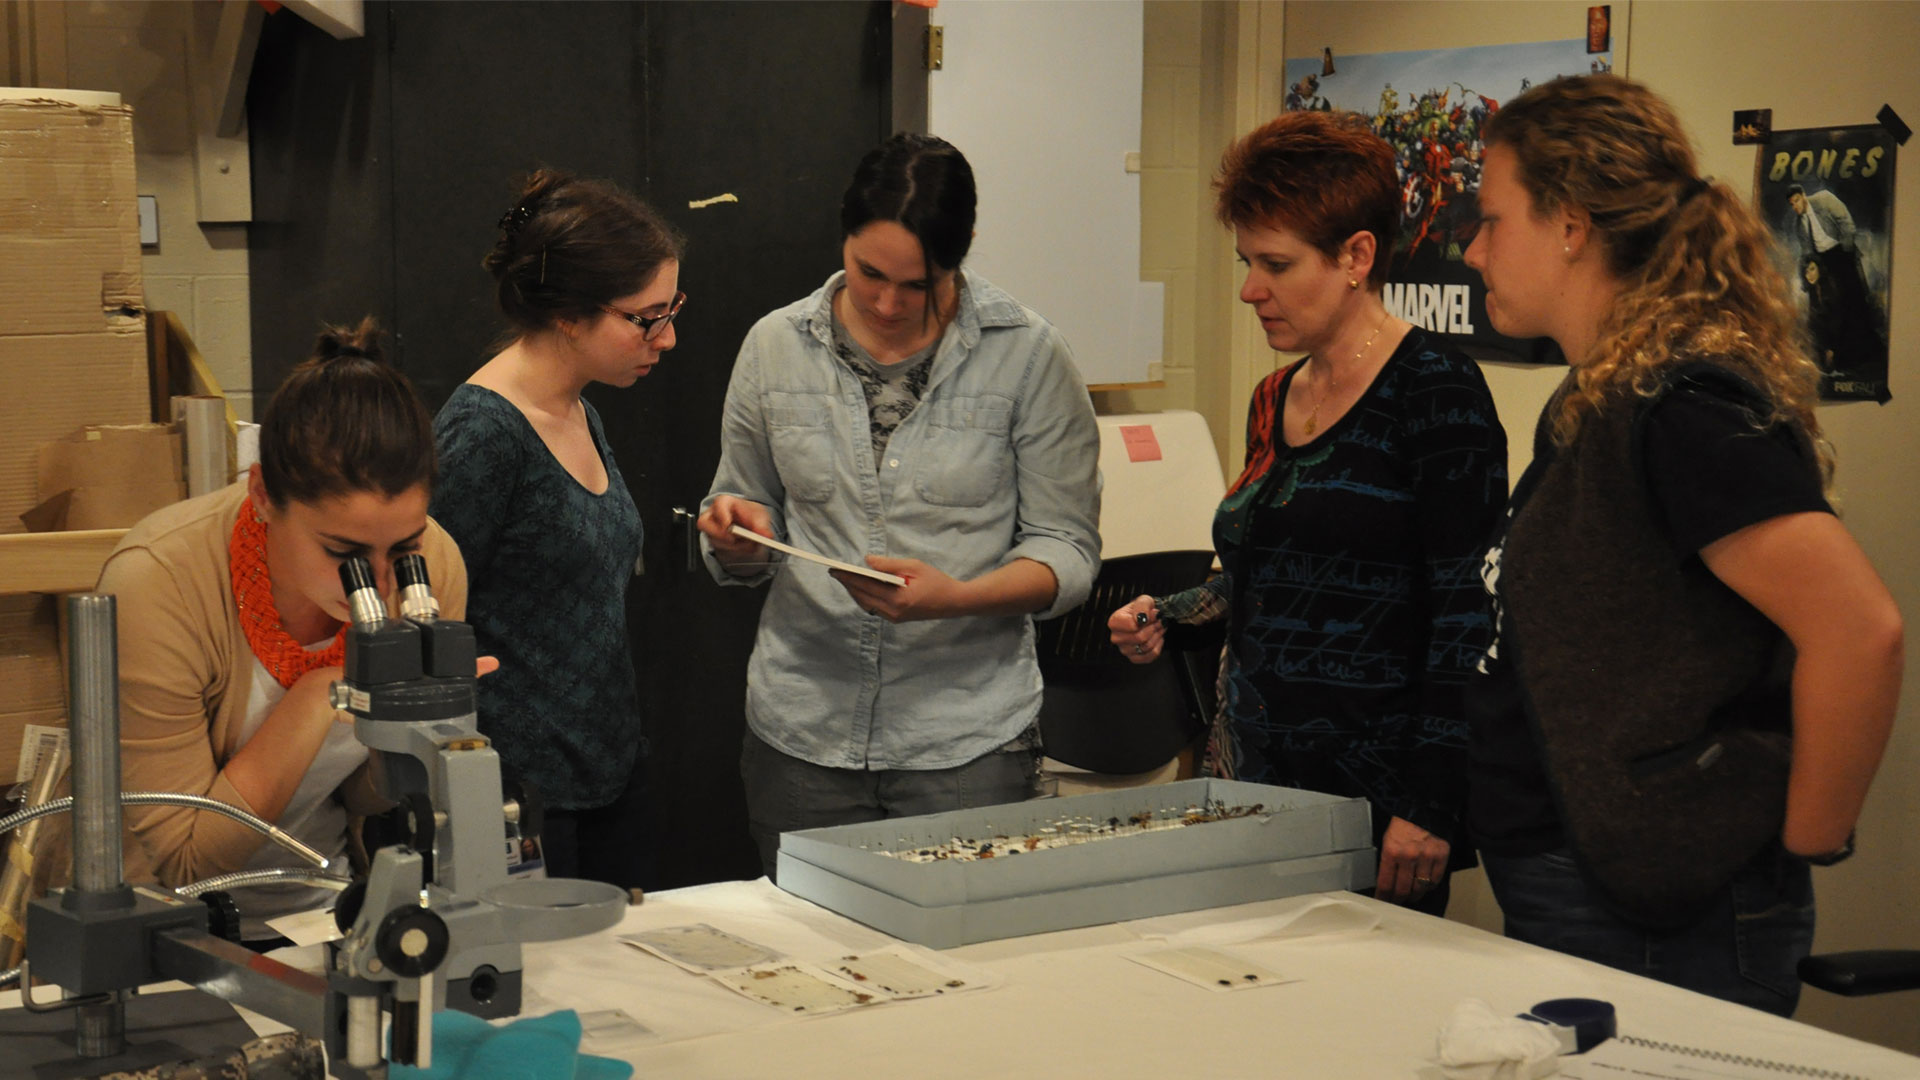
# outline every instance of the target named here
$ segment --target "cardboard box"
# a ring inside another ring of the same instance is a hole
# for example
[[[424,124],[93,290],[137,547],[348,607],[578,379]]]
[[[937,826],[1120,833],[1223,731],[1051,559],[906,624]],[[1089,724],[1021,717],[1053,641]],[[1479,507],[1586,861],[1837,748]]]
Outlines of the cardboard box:
[[[40,443],[65,437],[84,424],[136,424],[150,419],[131,112],[127,106],[35,100],[0,100],[0,386],[5,386],[7,423],[0,426],[0,533],[23,531],[17,516],[37,504],[36,455]]]
[[[47,616],[48,597],[32,594],[0,595],[0,638],[16,637],[28,633],[35,621],[43,619]]]
[[[112,484],[117,486],[178,485],[183,478],[181,434],[170,424],[147,423],[120,425],[88,425],[64,439],[42,444],[38,452],[38,488],[45,496],[72,488]]]
[[[34,532],[129,527],[153,511],[187,496],[182,470],[182,436],[171,424],[141,424],[137,425],[91,425],[62,440],[39,446],[37,493],[42,501],[20,518]]]
[[[64,731],[66,724],[66,673],[60,649],[55,598],[43,596],[6,597],[0,607],[0,787],[14,783],[22,760],[33,761],[52,732]]]
[[[1322,891],[1363,888],[1374,883],[1377,856],[1371,844],[1370,809],[1364,800],[1222,779],[1194,781],[782,834],[778,859],[779,887],[896,937],[935,948]],[[1216,804],[1263,808],[1258,814],[971,861],[914,862],[879,854],[962,838],[1029,835],[1073,819],[1099,823]]]
[[[32,595],[6,598],[5,622],[0,622],[0,713],[56,708],[63,710],[66,698],[66,682],[61,659],[56,597]]]
[[[143,333],[142,294],[131,107],[33,101],[0,101],[0,334]]]
[[[66,678],[57,639],[50,635],[45,640],[0,640],[0,713],[53,709],[65,710]]]
[[[38,504],[38,449],[41,443],[65,438],[88,423],[133,424],[145,420],[149,407],[144,337],[99,333],[80,335],[0,336],[0,385],[7,387],[6,424],[0,426],[0,533],[25,531],[17,516]]]

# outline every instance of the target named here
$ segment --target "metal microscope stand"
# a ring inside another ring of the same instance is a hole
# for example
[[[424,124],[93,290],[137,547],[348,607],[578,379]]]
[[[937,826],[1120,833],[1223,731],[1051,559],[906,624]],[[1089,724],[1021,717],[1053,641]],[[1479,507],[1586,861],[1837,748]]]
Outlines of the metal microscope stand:
[[[430,1065],[432,1012],[446,1006],[489,1017],[515,1014],[520,1004],[520,944],[591,934],[619,922],[628,894],[612,885],[576,880],[508,880],[505,859],[506,816],[519,810],[502,799],[498,757],[479,730],[473,704],[474,646],[470,627],[438,619],[421,559],[410,555],[399,569],[405,617],[389,619],[365,560],[349,560],[340,571],[355,618],[347,636],[346,676],[334,689],[336,706],[354,713],[356,735],[371,748],[386,795],[412,810],[411,843],[380,848],[364,885],[343,896],[336,913],[346,937],[330,945],[326,974],[305,973],[210,933],[207,906],[158,886],[130,886],[123,881],[119,792],[117,652],[114,597],[89,593],[70,597],[74,826],[74,886],[32,904],[24,972],[61,986],[70,996],[54,1004],[34,1000],[28,977],[21,980],[23,1001],[33,1010],[73,1009],[76,1053],[85,1060],[110,1057],[124,1050],[126,996],[143,985],[173,978],[310,1034],[326,1044],[332,1073],[343,1080],[383,1080],[389,1062]]]

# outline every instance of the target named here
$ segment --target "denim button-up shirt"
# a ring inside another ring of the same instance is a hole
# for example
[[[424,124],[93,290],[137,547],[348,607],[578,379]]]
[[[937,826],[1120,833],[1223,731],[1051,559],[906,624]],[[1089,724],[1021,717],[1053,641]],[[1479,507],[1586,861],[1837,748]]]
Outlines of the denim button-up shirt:
[[[811,297],[765,316],[749,331],[734,368],[724,410],[722,457],[706,505],[725,493],[767,506],[777,539],[859,565],[866,554],[918,559],[964,581],[1023,557],[1047,565],[1059,586],[1045,619],[1083,603],[1098,568],[1099,436],[1090,401],[1063,337],[1051,325],[978,276],[968,273],[918,407],[897,427],[877,468],[861,381],[832,350],[832,298],[844,282],[839,272]],[[969,616],[894,624],[864,612],[822,566],[792,559],[754,577],[735,577],[720,565],[703,539],[709,571],[723,584],[771,583],[749,667],[746,716],[753,733],[788,755],[829,767],[927,770],[960,766],[998,748],[1035,721],[1042,696],[1031,616]]]

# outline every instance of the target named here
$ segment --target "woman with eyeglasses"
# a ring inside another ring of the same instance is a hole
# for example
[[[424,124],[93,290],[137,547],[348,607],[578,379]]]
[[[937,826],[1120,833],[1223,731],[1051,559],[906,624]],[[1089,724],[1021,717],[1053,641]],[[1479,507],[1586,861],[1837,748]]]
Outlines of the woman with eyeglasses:
[[[500,236],[484,260],[512,338],[450,396],[434,424],[444,468],[431,511],[460,545],[472,583],[468,614],[483,653],[499,657],[502,670],[479,686],[479,723],[509,769],[537,790],[547,808],[542,849],[550,875],[601,880],[625,887],[648,885],[650,854],[637,826],[644,788],[644,740],[626,628],[625,595],[642,547],[642,524],[595,410],[581,394],[589,383],[631,387],[677,343],[672,323],[686,297],[677,290],[682,238],[650,206],[611,183],[541,169],[499,221]]]
[[[764,317],[750,330],[734,368],[723,415],[721,462],[699,520],[713,575],[724,584],[770,584],[749,668],[742,763],[751,831],[770,877],[783,831],[1019,801],[1032,795],[1039,748],[1036,725],[1041,691],[1031,620],[1065,612],[1085,600],[1098,566],[1098,432],[1087,393],[1062,336],[1042,318],[961,265],[972,241],[976,185],[968,162],[953,145],[931,136],[900,134],[865,155],[842,199],[843,265],[812,295]],[[732,532],[733,526],[904,578],[894,585],[797,561],[770,566],[765,548]]]

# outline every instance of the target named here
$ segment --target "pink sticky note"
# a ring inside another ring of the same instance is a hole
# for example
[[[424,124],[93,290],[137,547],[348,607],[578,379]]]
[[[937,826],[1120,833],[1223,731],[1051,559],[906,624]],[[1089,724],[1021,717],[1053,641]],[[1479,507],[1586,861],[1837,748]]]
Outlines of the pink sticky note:
[[[1151,425],[1124,425],[1119,428],[1130,462],[1158,461],[1162,459],[1160,447],[1153,429]]]

